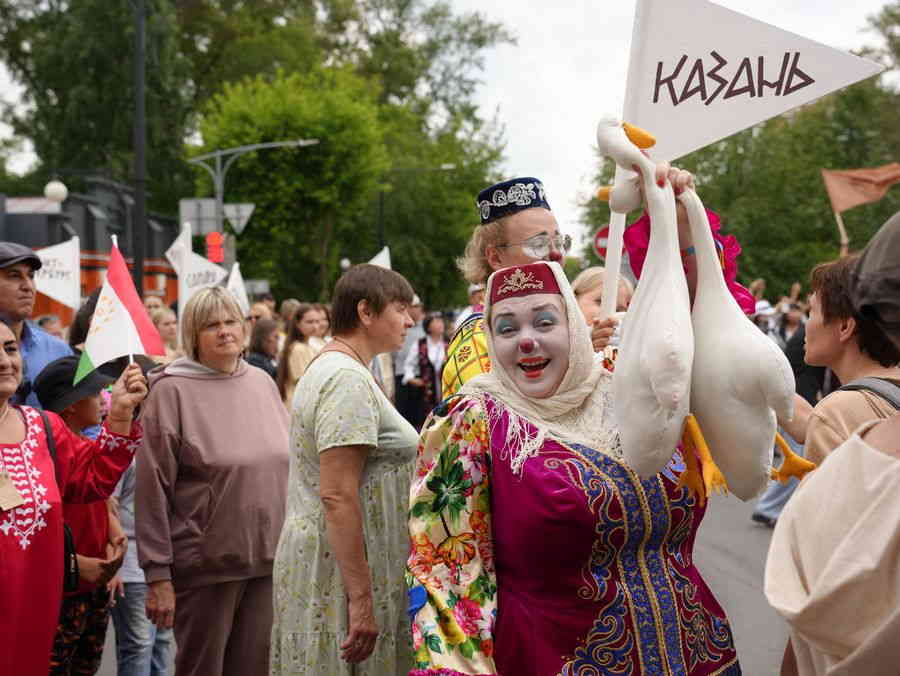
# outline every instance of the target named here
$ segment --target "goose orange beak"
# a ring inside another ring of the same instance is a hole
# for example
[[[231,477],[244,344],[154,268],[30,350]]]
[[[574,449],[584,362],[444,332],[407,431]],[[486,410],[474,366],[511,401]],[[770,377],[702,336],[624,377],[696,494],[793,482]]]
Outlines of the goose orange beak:
[[[596,194],[597,199],[605,202],[609,202],[612,188],[611,186],[604,186],[599,188]]]
[[[643,129],[625,122],[623,124],[623,128],[627,137],[640,149],[646,149],[655,145],[656,141],[655,137],[651,134]]]

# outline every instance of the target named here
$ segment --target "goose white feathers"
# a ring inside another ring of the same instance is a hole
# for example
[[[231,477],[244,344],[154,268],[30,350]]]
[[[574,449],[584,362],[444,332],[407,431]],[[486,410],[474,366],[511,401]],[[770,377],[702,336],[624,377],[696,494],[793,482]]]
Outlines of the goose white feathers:
[[[678,243],[675,200],[671,184],[661,188],[654,183],[655,165],[640,149],[651,141],[644,133],[617,120],[606,118],[599,123],[597,135],[598,145],[602,154],[614,160],[619,167],[630,170],[635,166],[639,167],[649,210],[653,225],[643,274],[622,326],[623,338],[613,378],[614,407],[624,459],[640,476],[647,477],[657,474],[668,464],[680,439],[685,419],[689,412],[691,375],[694,349],[688,289],[681,263]],[[619,210],[634,204],[635,187],[625,183],[612,189],[611,208]]]
[[[783,352],[747,318],[732,295],[724,279],[705,210],[694,190],[686,190],[679,198],[687,211],[697,259],[697,287],[691,316],[694,341],[694,354],[691,383],[691,411],[696,418],[714,460],[727,481],[728,489],[740,499],[748,500],[759,494],[766,485],[772,461],[773,442],[776,436],[776,414],[785,419],[792,418],[795,383],[792,370]],[[781,472],[792,472],[797,463],[807,471],[814,466],[791,454]]]

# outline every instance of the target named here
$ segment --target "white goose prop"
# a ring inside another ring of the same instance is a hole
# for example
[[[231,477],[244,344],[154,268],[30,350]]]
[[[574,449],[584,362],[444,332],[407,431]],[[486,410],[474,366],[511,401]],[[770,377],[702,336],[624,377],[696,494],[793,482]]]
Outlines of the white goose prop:
[[[749,500],[762,492],[769,476],[776,433],[776,415],[788,420],[792,417],[795,383],[792,370],[783,352],[746,317],[726,284],[705,210],[699,196],[692,190],[686,190],[678,197],[687,211],[697,259],[697,287],[692,310],[694,353],[691,387],[691,411],[696,417],[715,462],[726,478],[728,489],[742,500]],[[789,476],[801,477],[816,466],[795,455],[779,435],[777,440],[786,457],[780,469],[771,473],[773,477],[785,482]],[[697,486],[698,472],[707,473],[707,467],[698,468],[693,453],[687,452],[686,457],[689,469],[682,481],[690,486]],[[705,451],[698,449],[703,463]]]
[[[653,146],[653,139],[641,130],[614,119],[605,119],[598,125],[597,138],[600,152],[624,169],[639,167],[653,226],[642,277],[622,325],[623,338],[613,375],[614,409],[625,461],[642,477],[656,475],[667,466],[682,435],[685,420],[689,413],[691,376],[694,348],[688,289],[680,258],[677,231],[675,197],[670,183],[661,188],[654,183],[655,165],[640,149]],[[634,207],[636,190],[632,184],[622,183],[615,186],[609,195],[611,207],[620,213]]]

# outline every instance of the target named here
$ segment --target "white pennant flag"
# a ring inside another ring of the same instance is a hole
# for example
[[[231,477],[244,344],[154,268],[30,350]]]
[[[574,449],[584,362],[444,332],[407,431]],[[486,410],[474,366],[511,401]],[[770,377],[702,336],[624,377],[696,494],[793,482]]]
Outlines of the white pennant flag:
[[[384,268],[391,269],[391,263],[390,250],[388,246],[384,246],[369,262],[369,264],[376,265]]]
[[[180,275],[182,265],[187,253],[192,251],[192,230],[190,222],[185,222],[178,236],[165,253],[166,258],[175,270],[176,274]]]
[[[846,86],[878,74],[884,66],[816,42],[705,0],[637,0],[623,114],[623,120],[647,130],[657,139],[649,154],[657,161],[671,161]],[[611,214],[605,288],[617,288],[625,219],[624,213]],[[599,317],[606,318],[614,311],[615,295],[609,294],[603,301]],[[631,174],[617,168],[616,183]]]
[[[178,276],[179,284],[179,316],[190,298],[201,289],[219,285],[228,275],[224,268],[189,250],[182,262],[182,269]]]
[[[233,294],[245,316],[249,315],[250,309],[250,304],[249,299],[241,272],[239,263],[235,262],[233,265],[227,281],[227,289]]]
[[[671,161],[751,126],[881,72],[885,67],[872,61],[829,47],[705,0],[637,0],[623,119],[652,133],[658,142],[650,152],[654,159]]]
[[[78,237],[73,237],[67,242],[37,250],[36,253],[41,260],[43,266],[35,272],[35,284],[38,291],[63,304],[75,310],[79,310],[81,299],[80,241]]]

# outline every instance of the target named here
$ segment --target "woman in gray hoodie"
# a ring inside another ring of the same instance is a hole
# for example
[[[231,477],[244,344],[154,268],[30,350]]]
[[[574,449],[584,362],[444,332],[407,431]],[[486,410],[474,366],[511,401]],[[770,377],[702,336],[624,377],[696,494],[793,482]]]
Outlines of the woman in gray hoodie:
[[[245,339],[242,313],[227,289],[216,287],[199,291],[185,306],[182,321],[182,341],[186,356],[150,373],[151,390],[142,415],[145,435],[136,470],[136,526],[139,559],[148,583],[147,614],[160,629],[174,626],[177,647],[176,672],[181,676],[267,674],[272,610],[272,567],[284,515],[288,460],[288,417],[272,378],[240,359]]]

